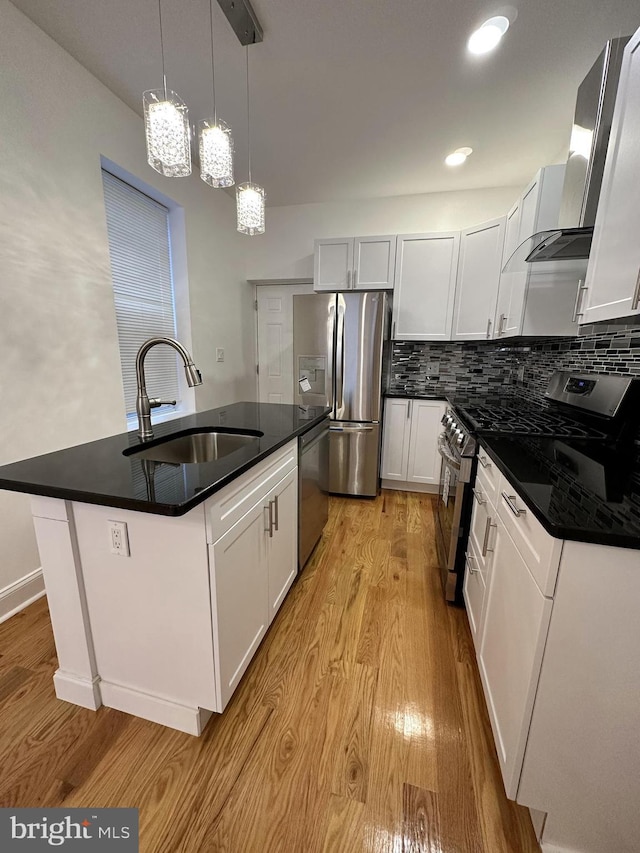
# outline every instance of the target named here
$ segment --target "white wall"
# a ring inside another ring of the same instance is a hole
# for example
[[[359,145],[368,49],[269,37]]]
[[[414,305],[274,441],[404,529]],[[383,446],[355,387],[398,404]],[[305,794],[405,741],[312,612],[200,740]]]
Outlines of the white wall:
[[[6,0],[0,0],[0,32],[2,128],[0,135],[0,368],[1,384],[0,465],[124,431],[124,408],[109,262],[100,165],[101,154],[175,200],[185,212],[194,359],[204,375],[204,384],[196,395],[198,410],[255,397],[252,291],[246,283],[244,255],[248,241],[235,231],[234,200],[223,192],[210,189],[195,174],[186,179],[163,179],[146,164],[142,120]],[[2,614],[2,590],[40,565],[26,496],[0,491],[0,618]],[[215,363],[215,346],[225,346],[225,364]]]
[[[248,279],[312,278],[313,273],[313,241],[317,237],[361,236],[451,230],[458,230],[506,214],[518,197],[522,188],[516,187],[414,195],[347,202],[284,206],[267,209],[266,233],[252,241],[248,249]]]

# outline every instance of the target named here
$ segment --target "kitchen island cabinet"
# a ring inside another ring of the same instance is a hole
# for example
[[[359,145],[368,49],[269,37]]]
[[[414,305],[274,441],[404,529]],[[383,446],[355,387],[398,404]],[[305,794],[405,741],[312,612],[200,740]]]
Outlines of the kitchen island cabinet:
[[[34,493],[32,507],[59,662],[54,681],[57,697],[95,710],[101,704],[197,735],[213,711],[222,713],[297,574],[298,436],[327,416],[324,408],[301,413],[296,407],[273,404],[238,404],[163,425],[166,430],[195,423],[230,430],[235,427],[260,433],[252,442],[216,461],[200,464],[142,464],[135,454],[137,439],[127,434],[0,468],[0,486]],[[74,470],[73,461],[94,459],[94,471]],[[102,484],[102,492],[81,493],[83,481]],[[116,522],[120,531],[116,548],[111,530]]]

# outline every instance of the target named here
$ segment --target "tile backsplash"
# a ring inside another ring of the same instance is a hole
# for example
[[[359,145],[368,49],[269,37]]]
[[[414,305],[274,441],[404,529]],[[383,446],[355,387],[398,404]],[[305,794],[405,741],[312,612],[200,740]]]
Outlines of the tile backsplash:
[[[608,325],[582,327],[580,337],[508,342],[431,343],[398,341],[393,343],[391,363],[388,370],[388,388],[393,392],[442,395],[461,393],[466,395],[511,390],[541,397],[551,374],[556,370],[579,370],[583,372],[612,373],[640,376],[640,325]]]

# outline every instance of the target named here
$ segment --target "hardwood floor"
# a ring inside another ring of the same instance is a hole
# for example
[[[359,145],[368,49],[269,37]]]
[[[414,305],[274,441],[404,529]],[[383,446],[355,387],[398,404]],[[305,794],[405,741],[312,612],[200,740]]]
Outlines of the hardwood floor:
[[[386,491],[374,501],[334,498],[324,538],[288,597],[225,713],[212,719],[199,739],[103,707],[96,713],[56,700],[51,679],[57,663],[45,598],[0,626],[0,806],[134,806],[140,809],[141,851],[244,853],[350,853],[361,850],[388,853],[539,853],[527,811],[505,798],[464,611],[445,605],[435,564],[433,499],[425,495]]]

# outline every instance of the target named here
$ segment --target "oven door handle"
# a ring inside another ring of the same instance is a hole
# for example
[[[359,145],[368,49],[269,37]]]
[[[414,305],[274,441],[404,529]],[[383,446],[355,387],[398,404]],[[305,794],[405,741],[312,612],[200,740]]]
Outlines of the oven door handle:
[[[441,434],[438,440],[438,451],[440,455],[445,461],[449,465],[456,470],[460,471],[461,464],[449,451],[443,434]]]

